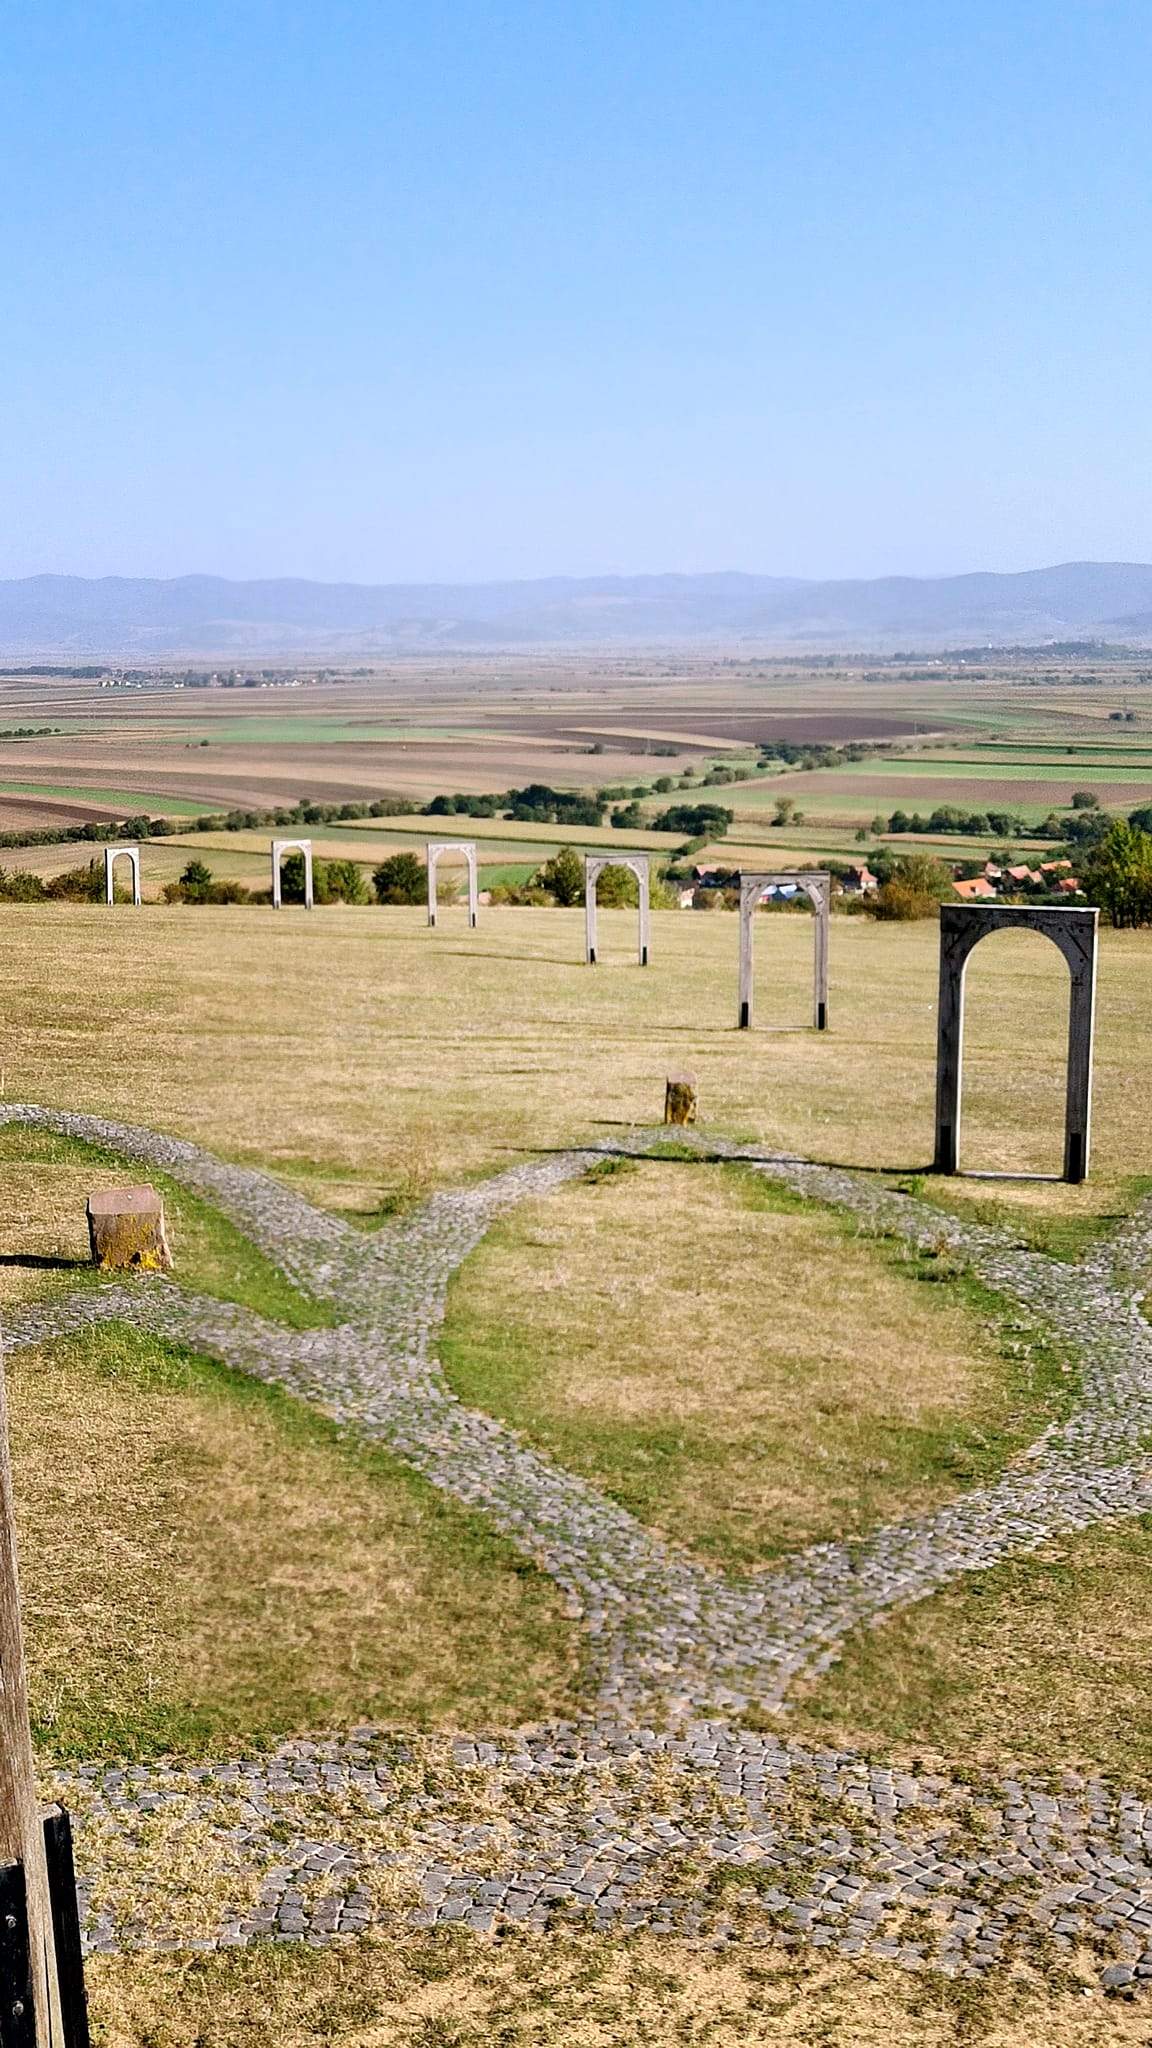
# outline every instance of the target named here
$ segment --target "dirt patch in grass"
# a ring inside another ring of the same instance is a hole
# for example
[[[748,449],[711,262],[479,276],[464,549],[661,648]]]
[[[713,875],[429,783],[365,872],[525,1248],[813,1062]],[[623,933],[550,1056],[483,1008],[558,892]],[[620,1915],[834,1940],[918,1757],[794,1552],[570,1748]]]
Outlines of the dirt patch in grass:
[[[886,1245],[858,1238],[838,1216],[804,1205],[745,1170],[714,1165],[646,1163],[615,1174],[604,1169],[507,1219],[470,1258],[452,1283],[442,1353],[453,1388],[469,1403],[497,1413],[568,1465],[596,1480],[644,1520],[725,1563],[759,1563],[792,1546],[860,1530],[963,1489],[1038,1431],[1056,1410],[1068,1382],[1016,1318],[1010,1359],[988,1300],[955,1277],[928,1285],[917,1266]]]
[[[434,1936],[363,1940],[322,1950],[269,1946],[231,1955],[98,1958],[88,1968],[98,2048],[349,2048],[651,2048],[955,2048],[1146,2048],[1150,2024],[1146,2008],[1105,1999],[1095,1987],[1091,1967],[1064,1966],[1047,1982],[996,1974],[986,1984],[915,1976],[878,1962],[818,1962],[815,1957],[735,1948],[715,1957],[682,1941],[550,1933],[544,1937],[515,1933],[497,1941],[444,1932]]]
[[[511,1724],[572,1708],[579,1645],[553,1588],[478,1520],[446,1501],[385,1454],[357,1446],[286,1397],[116,1325],[49,1348],[15,1354],[8,1366],[33,1714],[39,1742],[52,1755],[214,1754],[293,1732],[376,1720],[413,1726]]]
[[[1097,1529],[1046,1547],[1042,1553],[966,1577],[902,1614],[848,1637],[839,1663],[809,1686],[786,1717],[788,1732],[940,1757],[968,1768],[981,1760],[999,1769],[1015,1766],[1115,1771],[1128,1784],[1152,1785],[1152,1719],[1148,1689],[1147,1611],[1152,1569],[1152,1517]]]

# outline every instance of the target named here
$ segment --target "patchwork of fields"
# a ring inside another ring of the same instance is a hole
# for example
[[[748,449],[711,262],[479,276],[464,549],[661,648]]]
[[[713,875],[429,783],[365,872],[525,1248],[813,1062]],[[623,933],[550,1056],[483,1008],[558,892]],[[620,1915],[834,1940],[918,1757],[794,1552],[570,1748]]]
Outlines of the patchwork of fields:
[[[1089,787],[1107,809],[1128,810],[1152,800],[1152,682],[1136,660],[1106,668],[1089,686],[1077,665],[1037,663],[1035,671],[941,671],[938,681],[909,680],[897,662],[879,670],[798,662],[736,665],[693,658],[669,664],[556,657],[491,663],[410,663],[314,680],[295,689],[189,689],[168,681],[129,691],[66,678],[35,684],[0,676],[0,831],[112,819],[142,811],[182,818],[204,811],[398,799],[419,805],[442,793],[491,794],[536,781],[574,790],[611,786],[638,797],[647,816],[669,801],[653,791],[658,779],[695,788],[717,766],[735,774],[715,794],[737,817],[731,846],[752,859],[761,845],[792,858],[853,857],[861,843],[874,845],[873,820],[896,809],[929,813],[939,805],[1011,811],[1033,827]],[[799,770],[779,761],[751,777],[757,747],[776,744],[863,748],[862,756]],[[551,830],[533,835],[525,861],[544,858],[573,835]],[[515,850],[465,821],[496,865],[516,862]],[[778,799],[791,799],[807,823],[780,829],[771,822]],[[232,847],[221,875],[243,880],[247,848]],[[48,717],[54,730],[15,740],[6,734]],[[593,830],[574,842],[592,847],[602,840]],[[674,850],[658,835],[651,850]]]

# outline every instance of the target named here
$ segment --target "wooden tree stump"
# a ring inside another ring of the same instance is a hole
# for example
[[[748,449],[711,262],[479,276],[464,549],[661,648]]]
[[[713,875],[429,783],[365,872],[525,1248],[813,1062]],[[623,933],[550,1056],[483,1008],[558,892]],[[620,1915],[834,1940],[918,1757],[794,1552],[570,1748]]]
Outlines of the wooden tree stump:
[[[151,1186],[105,1190],[90,1194],[86,1205],[93,1262],[103,1270],[137,1269],[148,1271],[170,1271],[172,1260],[166,1234],[163,1201]]]
[[[664,1121],[666,1125],[681,1125],[694,1124],[697,1120],[697,1096],[695,1075],[688,1073],[669,1075],[666,1082]]]

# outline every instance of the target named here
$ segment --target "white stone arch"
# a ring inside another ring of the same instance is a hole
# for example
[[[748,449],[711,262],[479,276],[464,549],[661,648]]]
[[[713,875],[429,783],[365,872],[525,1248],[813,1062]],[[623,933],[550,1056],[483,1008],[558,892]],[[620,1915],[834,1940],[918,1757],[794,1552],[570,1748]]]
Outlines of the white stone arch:
[[[426,847],[428,924],[434,928],[437,922],[437,868],[441,857],[450,853],[463,855],[467,862],[468,878],[468,912],[470,928],[476,928],[478,917],[478,888],[477,849],[474,841],[429,842]]]
[[[752,1021],[753,997],[753,933],[755,912],[764,895],[775,888],[792,887],[807,896],[815,913],[813,1022],[816,1030],[827,1029],[828,959],[831,889],[831,876],[827,871],[740,873],[739,1028],[750,1028]]]
[[[132,873],[132,898],[134,906],[141,906],[142,899],[140,849],[138,845],[105,846],[104,854],[105,874],[105,900],[108,905],[114,904],[114,869],[116,860],[121,857],[128,858]]]
[[[621,867],[634,874],[638,881],[639,901],[638,960],[641,967],[649,964],[650,883],[649,878],[649,860],[646,855],[624,854],[610,854],[601,856],[585,855],[586,964],[597,964],[597,883],[600,873],[607,867]]]
[[[1077,1184],[1086,1179],[1089,1167],[1098,926],[1099,911],[1094,907],[1044,907],[951,904],[941,907],[937,1066],[935,1170],[949,1176],[959,1171],[965,977],[969,958],[976,945],[993,931],[1019,927],[1051,939],[1068,963],[1071,979],[1065,1121],[1064,1180]]]
[[[305,877],[305,909],[312,910],[314,903],[312,841],[301,839],[276,839],[271,844],[272,892],[273,907],[282,908],[281,873],[281,864],[284,854],[293,851],[300,851],[304,857]]]

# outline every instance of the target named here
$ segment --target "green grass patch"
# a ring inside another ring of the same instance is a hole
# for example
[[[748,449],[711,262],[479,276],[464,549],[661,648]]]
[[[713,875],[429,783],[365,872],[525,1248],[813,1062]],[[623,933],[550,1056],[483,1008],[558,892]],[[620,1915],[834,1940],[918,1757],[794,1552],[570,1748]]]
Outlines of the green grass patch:
[[[1071,1405],[1077,1376],[1033,1323],[984,1289],[952,1261],[912,1256],[900,1242],[861,1238],[852,1220],[804,1202],[760,1175],[690,1156],[691,1172],[671,1149],[624,1174],[613,1161],[598,1163],[584,1180],[501,1221],[452,1281],[441,1353],[450,1382],[464,1401],[501,1417],[565,1466],[593,1480],[637,1517],[727,1567],[755,1566],[812,1540],[859,1535],[896,1514],[928,1506],[998,1473],[1011,1455]]]
[[[57,1758],[213,1754],[267,1744],[290,1733],[376,1720],[418,1727],[505,1724],[573,1708],[578,1682],[576,1641],[554,1588],[480,1517],[460,1508],[384,1452],[338,1429],[286,1394],[123,1325],[111,1324],[10,1361],[12,1424],[33,1717],[39,1746]]]
[[[131,1185],[146,1181],[161,1193],[174,1255],[174,1276],[184,1288],[240,1304],[292,1329],[332,1326],[340,1320],[338,1308],[309,1296],[294,1284],[219,1210],[157,1169],[126,1161],[106,1148],[26,1124],[0,1125],[0,1186],[9,1199],[4,1259],[7,1275],[26,1281],[25,1290],[51,1294],[84,1285],[123,1284],[124,1274],[100,1274],[88,1260],[84,1199],[95,1168],[101,1185]]]
[[[1112,1771],[1136,1789],[1152,1787],[1152,1717],[1148,1702],[1145,1616],[1152,1568],[1152,1518],[1145,1515],[1047,1544],[1042,1552],[963,1577],[938,1595],[847,1639],[839,1661],[796,1700],[786,1719],[789,1729],[803,1736],[930,1755],[967,1768],[984,1758],[998,1767]]]
[[[1010,1198],[976,1193],[973,1179],[966,1182],[927,1173],[888,1177],[889,1184],[902,1193],[967,1222],[1006,1231],[1024,1248],[1070,1264],[1101,1239],[1117,1228],[1152,1191],[1152,1176],[1133,1176],[1109,1189],[1108,1206],[1097,1208],[1040,1209]]]

